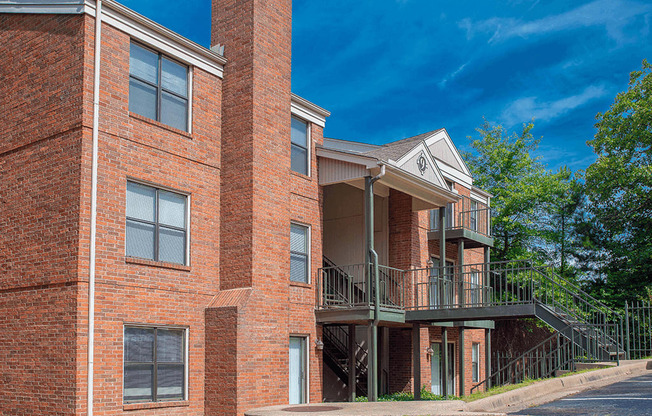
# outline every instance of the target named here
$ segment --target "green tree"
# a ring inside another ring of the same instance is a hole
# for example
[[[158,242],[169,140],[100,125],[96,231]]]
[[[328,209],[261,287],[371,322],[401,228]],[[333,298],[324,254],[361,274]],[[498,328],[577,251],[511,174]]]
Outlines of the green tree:
[[[475,150],[465,156],[469,163],[476,185],[492,194],[492,232],[495,242],[492,252],[492,261],[537,257],[549,263],[554,262],[553,254],[560,241],[564,241],[565,233],[559,233],[560,226],[559,219],[568,208],[572,177],[571,172],[564,167],[557,172],[550,171],[541,162],[539,158],[532,155],[538,149],[539,141],[530,133],[534,126],[532,122],[524,124],[520,134],[515,133],[509,134],[501,125],[494,125],[486,121],[477,130],[480,137],[472,141],[471,147]]]
[[[594,251],[595,268],[600,272],[593,282],[593,290],[614,305],[639,297],[652,287],[652,168],[650,163],[652,159],[652,65],[643,60],[642,69],[631,73],[628,89],[618,94],[608,111],[596,115],[597,132],[594,139],[588,142],[598,156],[597,161],[587,168],[585,182],[590,224],[584,231],[586,245]]]

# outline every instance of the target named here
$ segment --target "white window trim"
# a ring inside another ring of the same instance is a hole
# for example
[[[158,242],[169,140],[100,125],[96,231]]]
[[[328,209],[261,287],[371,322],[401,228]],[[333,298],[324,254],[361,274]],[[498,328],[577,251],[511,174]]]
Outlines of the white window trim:
[[[143,180],[130,177],[126,177],[124,196],[125,194],[125,209],[124,216],[126,225],[126,205],[127,183],[130,182],[150,187],[183,195],[186,197],[186,254],[186,262],[180,266],[190,267],[191,265],[190,249],[191,243],[191,194],[187,192],[166,186]],[[125,230],[125,257],[128,257],[126,253],[126,227]],[[129,257],[132,258],[139,258],[137,257]]]
[[[190,363],[189,354],[189,326],[151,324],[137,323],[123,322],[122,345],[122,356],[123,360],[122,367],[122,398],[123,404],[126,404],[124,397],[124,382],[125,378],[124,371],[126,362],[125,345],[125,332],[127,327],[147,328],[152,329],[154,328],[161,329],[184,330],[184,343],[185,341],[184,350],[184,396],[183,401],[188,401],[189,393],[188,394],[189,386],[189,367]],[[160,401],[156,402],[130,402],[127,404],[136,403],[164,403],[167,401]]]
[[[311,253],[312,247],[311,236],[312,232],[311,230],[311,226],[312,225],[293,220],[289,223],[292,225],[296,225],[307,228],[306,238],[307,240],[307,282],[298,282],[290,280],[290,284],[296,283],[307,284],[311,284],[311,260],[312,258]]]
[[[480,381],[480,343],[472,342],[472,350],[471,354],[472,356],[471,364],[472,375],[471,373],[472,378],[472,382],[476,382],[476,383]],[[474,347],[477,347],[477,363],[476,368],[477,374],[476,381],[473,381],[473,375],[474,377],[473,370],[473,351]]]

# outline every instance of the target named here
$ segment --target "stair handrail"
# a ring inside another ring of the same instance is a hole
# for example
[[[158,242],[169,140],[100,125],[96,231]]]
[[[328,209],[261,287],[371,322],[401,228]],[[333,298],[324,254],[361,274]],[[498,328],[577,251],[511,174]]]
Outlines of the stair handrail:
[[[544,351],[542,358],[546,358],[554,353],[556,354],[559,349],[561,344],[560,341],[562,337],[566,340],[570,341],[567,337],[563,336],[563,331],[570,328],[572,329],[572,325],[569,325],[561,331],[556,331],[548,337],[536,345],[504,365],[480,382],[472,386],[470,393],[472,393],[481,386],[490,383],[490,381],[503,372],[513,366],[523,361],[524,357],[529,355],[543,347],[549,344],[552,340],[557,339],[557,347],[553,350]],[[561,363],[557,363],[557,365],[552,368],[544,378],[548,377],[548,375],[562,367]],[[525,373],[525,368],[524,365],[521,369],[521,373]],[[565,360],[563,364],[567,364],[570,360]],[[484,359],[490,359],[488,356]]]
[[[338,335],[334,333],[333,328],[337,328],[341,333],[345,334],[347,341],[349,336],[348,332],[344,331],[344,329],[338,326],[324,326],[323,330],[323,334],[330,333],[336,341],[334,343],[340,352],[344,354],[348,358],[348,345],[345,345],[344,341],[342,341]],[[366,360],[363,358],[366,356],[366,352],[362,358],[358,358],[356,353],[356,368],[358,368],[360,374],[366,374],[367,370]],[[356,350],[363,351],[367,351],[355,340],[355,346]]]

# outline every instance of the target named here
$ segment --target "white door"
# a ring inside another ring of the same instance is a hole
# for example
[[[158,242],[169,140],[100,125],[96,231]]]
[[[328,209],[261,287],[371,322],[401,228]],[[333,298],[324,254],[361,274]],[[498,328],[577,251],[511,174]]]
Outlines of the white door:
[[[306,360],[305,354],[306,350],[305,346],[306,342],[304,337],[290,337],[289,360],[289,404],[298,404],[306,402],[305,376]]]
[[[442,377],[443,360],[441,348],[442,343],[432,343],[431,346],[434,352],[433,353],[431,361],[431,393],[438,395],[443,395],[442,385],[441,381]],[[452,343],[448,343],[448,365],[449,370],[447,388],[449,396],[455,394],[454,374],[455,364],[455,345]]]
[[[439,343],[432,343],[431,347],[434,352],[431,359],[431,392],[437,395],[441,395],[441,344]]]

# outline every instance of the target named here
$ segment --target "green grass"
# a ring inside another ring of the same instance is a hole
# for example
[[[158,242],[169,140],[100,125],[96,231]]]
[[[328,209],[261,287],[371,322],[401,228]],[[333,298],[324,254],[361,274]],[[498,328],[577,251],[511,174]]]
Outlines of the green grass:
[[[543,379],[526,379],[522,382],[517,384],[510,384],[502,386],[493,387],[485,392],[477,392],[467,396],[462,396],[461,401],[469,402],[514,390],[519,388],[528,386],[540,381],[549,380],[554,378],[545,378]],[[555,378],[561,378],[594,371],[602,368],[593,368],[591,369],[585,369],[567,373]]]
[[[520,383],[494,387],[484,392],[478,392],[464,397],[451,396],[445,397],[440,395],[436,395],[423,387],[421,391],[421,400],[427,401],[444,400],[462,400],[466,402],[470,402],[495,395],[503,393],[531,385],[537,382],[552,379],[551,377],[544,379],[527,379]],[[413,401],[414,397],[412,392],[398,392],[379,396],[378,401],[383,402],[408,401]],[[587,369],[567,373],[558,377],[559,378],[580,374],[596,370],[601,368]],[[361,396],[356,398],[355,402],[368,402],[367,397]]]
[[[412,392],[398,392],[379,396],[378,401],[381,402],[408,401],[414,401],[414,396]],[[434,394],[428,390],[422,387],[421,394],[421,400],[427,401],[444,400],[458,400],[461,398],[450,396],[447,399],[443,396]],[[356,398],[356,402],[366,402],[368,401],[367,397],[361,396]]]

